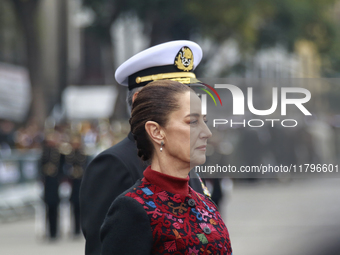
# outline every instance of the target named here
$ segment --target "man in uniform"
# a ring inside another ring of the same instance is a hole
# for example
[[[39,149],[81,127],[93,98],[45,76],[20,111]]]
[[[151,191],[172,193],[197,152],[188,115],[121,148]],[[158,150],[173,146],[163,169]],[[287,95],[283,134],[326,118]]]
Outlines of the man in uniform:
[[[46,207],[46,220],[48,224],[48,236],[51,240],[55,240],[57,238],[58,230],[58,212],[60,200],[58,189],[60,184],[63,177],[62,171],[64,159],[63,155],[59,152],[59,144],[60,136],[57,131],[50,131],[46,136],[43,144],[43,148],[41,160],[41,175],[42,181],[44,185],[44,190],[43,199],[45,203]]]
[[[143,177],[143,172],[147,166],[138,156],[133,134],[130,132],[126,138],[119,143],[99,154],[89,165],[84,174],[81,186],[80,195],[81,217],[81,223],[86,242],[85,255],[99,255],[101,242],[99,233],[101,225],[110,206],[116,197],[134,184],[139,179]],[[198,44],[190,41],[173,41],[152,47],[137,54],[122,64],[116,71],[115,76],[118,83],[124,86],[128,86],[129,90],[127,100],[130,110],[132,104],[140,89],[147,84],[155,80],[169,79],[178,81],[185,84],[194,84],[199,82],[193,72],[200,62],[202,58],[202,50]],[[192,178],[189,185],[198,192],[203,193],[202,186],[198,178]]]
[[[80,212],[79,195],[81,182],[84,170],[86,166],[87,160],[87,156],[83,151],[80,134],[73,134],[70,141],[71,147],[69,153],[65,157],[65,167],[70,184],[71,184],[72,190],[70,197],[70,201],[71,205],[74,224],[73,233],[75,237],[79,236],[81,234],[80,229]]]

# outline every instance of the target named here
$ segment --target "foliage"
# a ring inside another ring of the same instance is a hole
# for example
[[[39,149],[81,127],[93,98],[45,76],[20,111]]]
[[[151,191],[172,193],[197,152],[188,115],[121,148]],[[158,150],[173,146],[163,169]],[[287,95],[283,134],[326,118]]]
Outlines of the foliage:
[[[90,7],[96,14],[96,20],[92,26],[99,34],[108,34],[107,28],[119,15],[129,12],[136,13],[146,27],[146,32],[151,36],[151,45],[167,40],[180,39],[188,39],[191,34],[199,32],[203,36],[210,37],[214,42],[219,43],[231,38],[237,41],[241,50],[249,53],[267,47],[271,47],[279,44],[293,51],[295,42],[302,39],[312,41],[316,46],[319,52],[327,55],[338,46],[337,25],[332,14],[336,0],[256,0],[252,1],[246,0],[208,0],[188,0],[184,1],[174,0],[83,0],[84,5]]]
[[[170,1],[166,0],[89,0],[83,0],[84,5],[91,8],[96,13],[96,19],[90,28],[98,34],[102,38],[108,38],[111,24],[121,15],[132,13],[138,16],[145,26],[145,32],[151,39],[151,45],[169,40],[180,39],[188,39],[189,35],[193,28],[198,26],[193,17],[189,17],[189,15],[184,7],[184,1],[178,0],[174,0]]]
[[[110,33],[110,29],[112,24],[124,9],[124,5],[125,1],[121,0],[83,0],[83,6],[90,7],[95,14],[95,19],[93,23],[87,29],[94,33],[100,39],[105,42],[111,42]]]
[[[255,50],[280,44],[284,46],[289,50],[293,50],[294,44],[297,40],[305,39],[314,42],[321,53],[327,52],[332,44],[336,42],[336,25],[332,16],[332,9],[336,0],[301,0],[297,1],[293,0],[259,0],[255,1],[243,0],[236,1],[214,0],[207,1],[203,0],[188,0],[186,5],[189,12],[197,18],[202,33],[218,41],[223,41],[231,37],[238,41],[241,49],[248,50],[253,49]]]

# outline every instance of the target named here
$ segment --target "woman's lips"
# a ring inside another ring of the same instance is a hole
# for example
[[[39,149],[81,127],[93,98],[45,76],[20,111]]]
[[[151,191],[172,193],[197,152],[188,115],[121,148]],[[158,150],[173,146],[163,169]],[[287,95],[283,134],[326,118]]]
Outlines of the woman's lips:
[[[203,145],[196,148],[196,149],[205,151],[206,149],[206,145]]]

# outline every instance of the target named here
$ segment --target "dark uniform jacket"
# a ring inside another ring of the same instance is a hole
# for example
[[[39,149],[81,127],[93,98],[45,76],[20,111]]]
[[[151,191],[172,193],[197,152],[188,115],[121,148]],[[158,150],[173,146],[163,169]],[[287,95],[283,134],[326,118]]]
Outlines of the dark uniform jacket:
[[[100,227],[111,204],[117,196],[135,184],[137,180],[143,178],[143,172],[147,166],[138,156],[137,149],[132,133],[119,143],[99,154],[89,165],[84,174],[81,186],[80,194],[81,220],[82,229],[86,240],[85,255],[100,255]],[[203,192],[198,179],[193,179],[191,186],[199,192]]]
[[[44,198],[43,196],[44,201],[47,205],[55,208],[59,205],[60,199],[58,189],[59,189],[59,185],[61,181],[64,177],[62,169],[64,164],[64,156],[60,153],[58,148],[54,146],[50,146],[45,143],[43,147],[42,157],[40,162],[41,170],[41,177],[44,184]]]
[[[110,208],[101,230],[102,248],[102,255],[124,254],[129,255],[170,254],[212,254],[216,255],[220,254],[231,255],[232,253],[228,231],[214,203],[207,197],[196,192],[188,186],[189,177],[186,179],[177,178],[154,171],[150,166],[144,172],[144,178],[140,180],[132,187],[121,195],[115,200]]]

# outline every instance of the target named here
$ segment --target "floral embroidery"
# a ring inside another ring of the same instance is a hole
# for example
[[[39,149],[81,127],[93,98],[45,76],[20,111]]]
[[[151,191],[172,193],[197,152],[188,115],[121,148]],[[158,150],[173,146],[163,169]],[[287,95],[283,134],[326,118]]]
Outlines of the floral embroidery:
[[[197,193],[190,188],[189,192],[190,196],[185,196],[178,194],[173,194],[163,190],[156,186],[146,181],[142,181],[140,185],[134,190],[125,195],[133,198],[143,206],[149,218],[153,236],[153,247],[152,254],[186,254],[190,255],[207,254],[231,255],[232,251],[230,243],[228,230],[224,224],[222,219],[213,202],[203,195]],[[192,208],[188,204],[189,199],[195,200],[195,204]],[[208,227],[211,231],[206,231]]]
[[[197,255],[199,251],[200,250],[196,250],[195,247],[193,248],[189,248],[189,255]]]
[[[177,250],[176,245],[175,239],[174,241],[169,241],[164,243],[165,247],[166,250],[170,252],[173,252]]]
[[[145,203],[151,207],[156,208],[156,206],[154,202],[152,201],[147,202]]]
[[[150,189],[146,187],[147,188],[142,188],[142,191],[147,195],[149,196],[154,194],[153,193]]]
[[[202,243],[203,244],[207,244],[208,242],[208,241],[204,234],[197,234],[197,236]]]
[[[157,194],[159,198],[163,201],[168,201],[169,199],[169,197],[167,193],[165,192],[167,191],[162,191],[164,192],[161,192]]]

